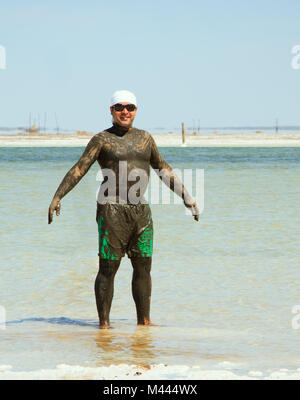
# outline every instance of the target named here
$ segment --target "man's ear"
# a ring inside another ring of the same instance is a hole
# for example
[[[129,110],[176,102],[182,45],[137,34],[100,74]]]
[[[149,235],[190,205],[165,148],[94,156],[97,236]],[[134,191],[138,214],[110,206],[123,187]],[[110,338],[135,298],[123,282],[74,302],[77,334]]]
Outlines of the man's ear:
[[[110,110],[111,116],[113,113],[113,107],[111,105]]]

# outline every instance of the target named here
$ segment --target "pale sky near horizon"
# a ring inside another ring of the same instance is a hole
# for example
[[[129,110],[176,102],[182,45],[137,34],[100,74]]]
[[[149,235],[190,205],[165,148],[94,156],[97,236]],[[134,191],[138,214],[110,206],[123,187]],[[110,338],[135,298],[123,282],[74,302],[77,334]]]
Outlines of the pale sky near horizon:
[[[300,125],[300,69],[292,69],[292,47],[300,44],[300,2],[295,0],[253,0],[171,1],[167,0],[137,1],[49,1],[0,1],[0,44],[6,49],[6,70],[0,69],[0,127],[27,126],[29,113],[40,113],[41,119],[47,111],[47,126],[55,127],[55,111],[61,128],[99,131],[111,125],[109,110],[111,94],[118,89],[128,89],[136,94],[139,108],[135,123],[136,127],[149,130],[159,127],[164,127],[171,130],[183,121],[189,126],[200,118],[201,126],[271,126],[277,117],[280,125]]]

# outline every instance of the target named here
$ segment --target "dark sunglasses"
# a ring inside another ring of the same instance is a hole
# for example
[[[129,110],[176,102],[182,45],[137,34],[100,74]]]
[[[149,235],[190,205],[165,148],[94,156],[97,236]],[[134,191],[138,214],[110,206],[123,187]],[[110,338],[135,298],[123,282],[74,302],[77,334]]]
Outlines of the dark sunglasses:
[[[133,104],[123,105],[118,103],[113,106],[113,107],[115,110],[115,111],[119,112],[124,110],[125,107],[128,112],[133,112],[136,108],[137,107]]]

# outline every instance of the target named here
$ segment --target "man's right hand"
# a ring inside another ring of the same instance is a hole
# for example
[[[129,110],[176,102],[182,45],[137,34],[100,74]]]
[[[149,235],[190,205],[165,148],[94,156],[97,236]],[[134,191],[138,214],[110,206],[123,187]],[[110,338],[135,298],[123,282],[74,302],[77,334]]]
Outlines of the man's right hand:
[[[50,205],[48,213],[48,224],[52,224],[51,223],[53,219],[53,214],[55,210],[58,217],[60,214],[61,206],[60,199],[58,198],[53,198],[53,199]]]

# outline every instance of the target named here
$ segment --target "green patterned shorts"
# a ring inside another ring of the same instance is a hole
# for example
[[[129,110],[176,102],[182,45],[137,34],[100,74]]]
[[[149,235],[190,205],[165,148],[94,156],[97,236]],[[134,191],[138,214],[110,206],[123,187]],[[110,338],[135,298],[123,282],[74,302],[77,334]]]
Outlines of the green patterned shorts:
[[[127,252],[128,258],[141,257],[151,257],[153,249],[153,225],[150,207],[148,204],[129,204],[107,203],[107,204],[97,204],[97,217],[99,237],[99,255],[101,259],[116,260],[120,260]]]

